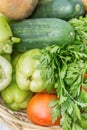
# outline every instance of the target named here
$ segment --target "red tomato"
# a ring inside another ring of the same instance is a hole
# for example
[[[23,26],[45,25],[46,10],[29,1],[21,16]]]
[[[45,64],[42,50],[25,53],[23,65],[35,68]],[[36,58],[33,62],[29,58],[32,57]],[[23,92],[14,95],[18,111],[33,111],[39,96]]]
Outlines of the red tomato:
[[[82,0],[86,13],[87,11],[87,0]]]
[[[50,102],[52,99],[56,99],[57,98],[56,95],[52,94],[35,94],[37,95],[33,96],[29,103],[27,107],[27,114],[29,119],[34,123],[39,125],[50,126],[55,125],[59,125],[60,123],[61,116],[56,120],[54,124],[52,124],[52,117],[50,113],[50,108],[48,106]]]

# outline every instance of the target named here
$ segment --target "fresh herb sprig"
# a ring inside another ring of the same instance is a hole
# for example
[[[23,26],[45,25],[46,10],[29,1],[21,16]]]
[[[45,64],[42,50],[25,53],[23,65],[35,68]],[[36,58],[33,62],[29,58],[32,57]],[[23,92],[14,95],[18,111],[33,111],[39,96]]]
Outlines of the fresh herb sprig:
[[[55,121],[60,114],[62,115],[61,124],[63,128],[63,130],[83,130],[79,124],[78,125],[77,120],[81,120],[81,114],[80,109],[86,107],[87,107],[87,102],[84,102],[80,95],[81,95],[81,87],[83,83],[83,76],[86,71],[87,73],[87,54],[85,53],[85,49],[84,44],[78,44],[78,42],[75,42],[74,44],[67,46],[60,47],[58,46],[53,46],[47,47],[42,50],[41,49],[41,54],[38,58],[40,62],[40,63],[37,68],[41,70],[41,75],[44,82],[44,90],[45,88],[48,92],[52,92],[55,88],[56,94],[58,96],[59,100],[53,101],[48,105],[54,109],[51,110],[53,122],[55,122]],[[78,100],[80,96],[81,100]]]
[[[87,14],[85,17],[81,16],[78,18],[72,18],[69,22],[73,27],[76,33],[76,40],[78,40],[84,43],[84,44],[87,43]]]

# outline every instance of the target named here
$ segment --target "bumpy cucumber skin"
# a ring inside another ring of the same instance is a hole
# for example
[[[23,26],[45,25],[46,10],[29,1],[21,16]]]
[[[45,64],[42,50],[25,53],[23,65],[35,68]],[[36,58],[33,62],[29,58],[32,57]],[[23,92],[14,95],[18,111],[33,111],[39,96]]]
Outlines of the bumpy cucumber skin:
[[[66,20],[68,20],[74,17],[77,17],[84,14],[84,7],[82,3],[82,0],[40,0],[37,7],[32,16],[32,18],[60,18]]]
[[[75,33],[73,27],[67,22],[63,20],[55,18],[45,18],[40,19],[29,19],[19,22],[12,24],[11,26],[14,36],[16,36],[20,38],[21,38],[21,42],[18,44],[14,44],[13,47],[13,51],[20,52],[24,52],[30,49],[38,48],[41,49],[47,46],[54,45],[62,45],[69,44],[73,42],[75,38]]]

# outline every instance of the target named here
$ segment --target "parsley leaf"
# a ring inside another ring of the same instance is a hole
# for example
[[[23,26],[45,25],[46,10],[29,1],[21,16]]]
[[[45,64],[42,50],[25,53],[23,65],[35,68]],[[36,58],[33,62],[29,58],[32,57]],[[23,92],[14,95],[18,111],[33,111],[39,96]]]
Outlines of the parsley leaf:
[[[87,42],[87,14],[85,17],[81,16],[78,18],[74,18],[69,21],[70,24],[74,27],[76,34],[76,38],[77,42],[78,40],[83,42],[85,45]]]
[[[63,130],[72,130],[71,125],[72,127],[72,120],[70,116],[66,113],[65,112],[61,120],[61,124],[63,128]]]
[[[82,130],[84,129],[77,124],[78,123],[73,123],[72,130]]]

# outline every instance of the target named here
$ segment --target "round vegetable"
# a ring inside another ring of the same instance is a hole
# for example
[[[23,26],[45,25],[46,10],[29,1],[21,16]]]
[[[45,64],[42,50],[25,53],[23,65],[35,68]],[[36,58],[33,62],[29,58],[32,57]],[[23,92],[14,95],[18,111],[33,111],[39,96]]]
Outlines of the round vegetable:
[[[12,19],[16,19],[16,20],[25,18],[32,14],[32,13],[38,2],[38,0],[21,0],[23,1],[19,0],[2,0],[4,1],[1,0],[0,3],[0,12],[7,16],[8,17]]]
[[[32,16],[32,18],[58,18],[66,20],[68,20],[75,17],[78,17],[84,14],[84,7],[82,3],[82,0],[39,0],[38,5]]]
[[[56,123],[52,123],[52,116],[50,112],[51,108],[48,106],[49,104],[52,100],[57,98],[56,95],[52,94],[43,94],[39,93],[41,94],[37,94],[33,96],[29,103],[27,107],[27,114],[29,119],[34,123],[39,125],[50,126],[55,125],[59,125],[60,123],[61,116],[59,117],[58,118],[55,122]]]

